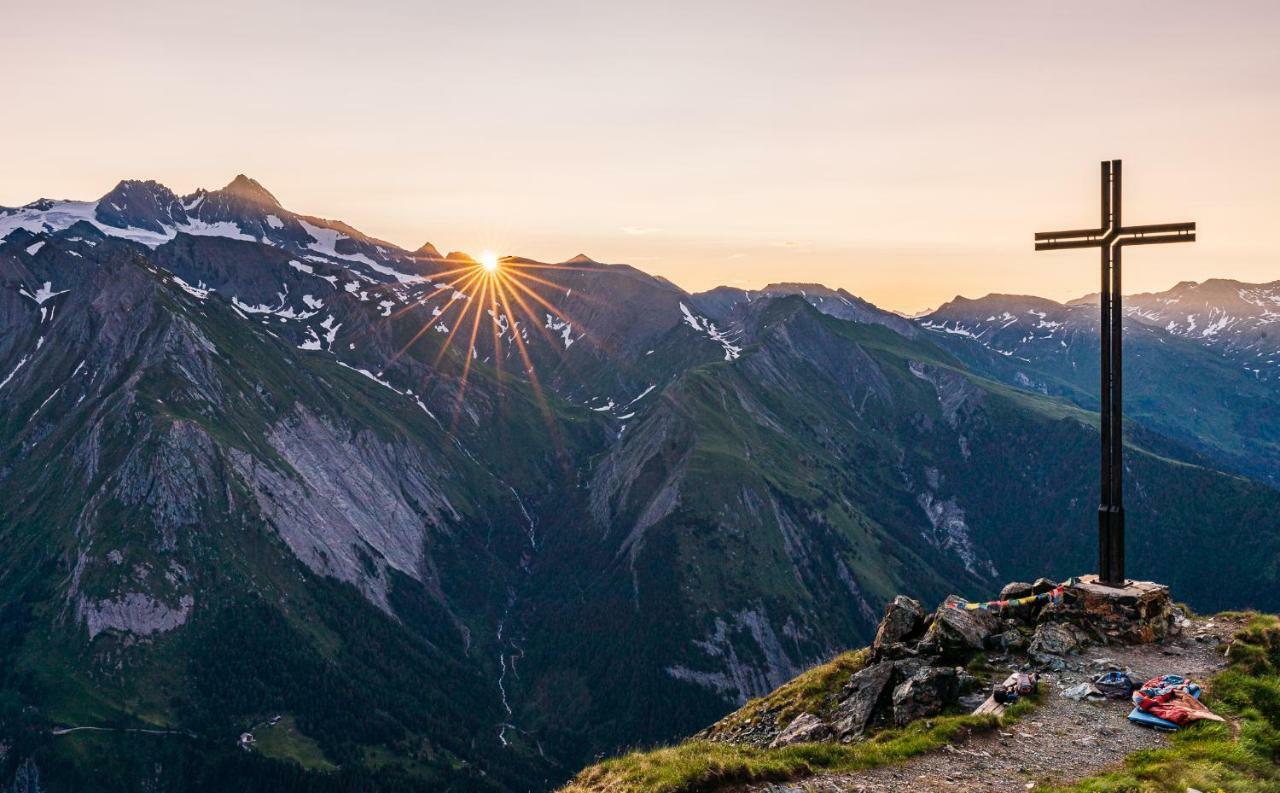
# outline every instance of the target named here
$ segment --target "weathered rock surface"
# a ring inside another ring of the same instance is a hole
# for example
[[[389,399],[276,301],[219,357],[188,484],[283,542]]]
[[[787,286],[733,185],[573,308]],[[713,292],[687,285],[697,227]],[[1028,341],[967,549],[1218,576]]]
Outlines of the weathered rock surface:
[[[1037,628],[1028,649],[1028,655],[1039,663],[1050,663],[1055,656],[1059,658],[1079,650],[1089,637],[1080,629],[1071,623],[1045,622]]]
[[[1094,576],[1084,576],[1067,585],[1062,604],[1046,610],[1042,617],[1076,625],[1099,642],[1148,643],[1162,640],[1177,630],[1177,615],[1167,587],[1151,582],[1131,581],[1121,588],[1101,585]]]
[[[839,737],[844,738],[863,734],[886,690],[894,670],[894,664],[890,662],[881,662],[867,667],[853,675],[841,694],[841,701],[835,710],[834,719],[835,732]]]
[[[77,605],[78,615],[86,625],[91,640],[104,631],[111,629],[141,637],[173,630],[186,622],[194,604],[194,598],[188,594],[182,595],[176,606],[171,606],[144,593],[130,592],[116,598],[97,601],[81,598]]]
[[[911,598],[899,595],[886,606],[885,612],[876,634],[873,645],[874,650],[878,650],[886,645],[901,643],[918,636],[922,632],[926,613],[922,604]]]
[[[897,726],[903,726],[915,720],[938,715],[950,704],[956,700],[960,691],[960,681],[955,667],[924,667],[896,686],[892,693],[892,705],[893,723]]]
[[[956,660],[985,649],[988,639],[1000,629],[999,619],[993,612],[953,608],[945,604],[935,612],[932,623],[920,644],[920,654],[940,656],[945,660]]]
[[[806,713],[795,718],[770,744],[770,748],[776,748],[797,743],[823,741],[832,735],[832,728],[816,716]]]
[[[1011,582],[1002,588],[999,595],[999,600],[1010,600],[1024,597],[1032,595],[1032,584],[1024,582]]]

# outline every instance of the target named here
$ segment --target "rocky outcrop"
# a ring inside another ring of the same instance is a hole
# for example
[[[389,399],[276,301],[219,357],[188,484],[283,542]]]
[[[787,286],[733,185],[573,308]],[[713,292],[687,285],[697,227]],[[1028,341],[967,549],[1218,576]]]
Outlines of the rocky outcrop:
[[[176,605],[169,605],[145,593],[131,592],[116,598],[92,601],[83,597],[77,602],[77,612],[87,629],[91,640],[101,633],[110,629],[140,637],[171,631],[186,623],[195,602],[191,595],[183,595]]]
[[[299,405],[293,414],[272,428],[267,440],[288,469],[271,466],[249,454],[232,450],[231,463],[256,497],[258,507],[297,556],[312,570],[355,584],[373,602],[387,611],[388,567],[422,581],[426,574],[425,541],[430,530],[442,531],[459,515],[438,485],[446,476],[424,453],[405,444],[383,441],[367,431],[353,433]]]
[[[892,719],[895,726],[904,726],[916,720],[938,715],[949,705],[955,702],[961,691],[962,670],[955,667],[937,666],[922,666],[895,687],[892,693]]]
[[[928,630],[920,643],[920,652],[925,655],[939,657],[950,660],[961,660],[987,647],[990,637],[1000,630],[1000,621],[994,612],[982,610],[969,610],[954,607],[960,601],[950,597],[947,602],[935,612]]]
[[[1000,602],[1053,592],[1054,596],[1015,606],[992,604],[979,608],[966,608],[966,603],[953,595],[929,615],[917,601],[903,596],[895,597],[886,607],[865,665],[850,674],[822,705],[780,724],[778,707],[744,722],[749,728],[723,734],[713,727],[705,733],[710,739],[777,747],[806,742],[861,740],[884,728],[899,727],[948,712],[969,712],[986,698],[982,683],[963,667],[982,652],[1014,669],[1063,669],[1090,642],[1143,642],[1158,629],[1176,631],[1178,622],[1166,588],[1137,582],[1125,588],[1082,594],[1075,580],[1061,587],[1047,578],[1030,583],[1016,582],[1002,588]],[[1091,632],[1082,623],[1098,619],[1100,628]]]
[[[841,698],[833,712],[833,720],[836,734],[843,738],[854,737],[862,735],[876,710],[881,705],[894,670],[894,664],[890,662],[880,662],[872,665],[854,674],[841,692]]]
[[[877,630],[873,646],[873,652],[878,652],[888,645],[897,644],[916,638],[923,629],[925,614],[922,604],[911,598],[899,594],[886,607],[884,616]]]

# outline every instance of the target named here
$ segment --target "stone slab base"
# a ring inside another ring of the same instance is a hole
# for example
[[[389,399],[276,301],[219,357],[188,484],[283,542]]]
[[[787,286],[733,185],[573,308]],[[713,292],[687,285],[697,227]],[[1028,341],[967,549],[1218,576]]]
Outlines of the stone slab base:
[[[1085,575],[1065,584],[1062,603],[1046,609],[1041,615],[1041,622],[1047,617],[1072,622],[1101,641],[1137,644],[1161,641],[1175,630],[1175,612],[1173,603],[1167,586],[1147,581],[1129,581],[1123,587],[1107,586],[1099,583],[1096,575]]]

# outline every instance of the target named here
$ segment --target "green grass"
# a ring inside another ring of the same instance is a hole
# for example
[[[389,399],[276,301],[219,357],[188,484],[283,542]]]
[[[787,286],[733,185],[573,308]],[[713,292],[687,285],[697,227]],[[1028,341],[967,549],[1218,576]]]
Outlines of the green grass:
[[[1280,618],[1247,613],[1248,623],[1238,634],[1227,655],[1231,666],[1214,677],[1206,688],[1206,703],[1230,722],[1225,724],[1203,722],[1174,734],[1165,748],[1137,752],[1127,757],[1123,767],[1059,789],[1057,793],[1183,793],[1190,788],[1209,793],[1280,793]]]
[[[293,716],[289,715],[283,717],[275,726],[262,727],[254,732],[255,740],[254,749],[264,756],[279,760],[291,761],[310,771],[330,772],[336,770],[336,766],[327,759],[317,743],[298,729]]]

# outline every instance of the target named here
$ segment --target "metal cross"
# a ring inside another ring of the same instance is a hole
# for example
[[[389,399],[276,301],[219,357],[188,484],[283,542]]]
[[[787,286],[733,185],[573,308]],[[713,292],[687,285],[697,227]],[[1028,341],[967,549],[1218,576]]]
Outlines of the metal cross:
[[[1124,246],[1195,241],[1195,222],[1124,226],[1121,219],[1121,160],[1101,162],[1101,219],[1099,228],[1035,233],[1035,251],[1095,247],[1101,248],[1101,315],[1100,338],[1101,362],[1101,499],[1098,511],[1099,539],[1099,582],[1122,587],[1125,583],[1124,550],[1122,388],[1122,336],[1121,251]]]

